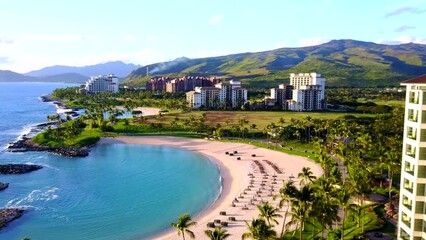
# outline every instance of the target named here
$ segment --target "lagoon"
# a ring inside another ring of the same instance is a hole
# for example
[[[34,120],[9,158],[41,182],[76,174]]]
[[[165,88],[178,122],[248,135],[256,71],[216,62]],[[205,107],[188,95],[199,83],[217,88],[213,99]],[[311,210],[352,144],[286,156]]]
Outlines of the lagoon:
[[[186,212],[195,215],[213,203],[219,194],[221,187],[219,170],[215,164],[204,156],[187,150],[162,146],[115,144],[101,144],[94,147],[88,158],[68,158],[47,153],[32,152],[22,153],[14,153],[0,152],[0,163],[32,163],[44,165],[43,169],[27,174],[15,176],[11,175],[0,175],[0,182],[10,182],[10,187],[0,193],[0,207],[23,207],[29,210],[25,215],[0,231],[0,239],[20,239],[26,236],[33,239],[145,239],[168,228],[177,219],[178,215]],[[44,122],[45,116],[54,113],[55,109],[52,104],[39,102],[38,96],[51,92],[54,88],[66,86],[62,84],[23,83],[0,83],[0,104],[6,107],[0,120],[0,126],[6,133],[0,140],[1,147],[15,139],[32,124]],[[12,118],[18,118],[15,122]]]

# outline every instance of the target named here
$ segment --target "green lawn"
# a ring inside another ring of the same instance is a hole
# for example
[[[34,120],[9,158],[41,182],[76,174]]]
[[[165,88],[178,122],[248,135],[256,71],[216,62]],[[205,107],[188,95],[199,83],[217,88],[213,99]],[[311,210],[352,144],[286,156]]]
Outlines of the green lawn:
[[[213,127],[219,124],[222,126],[237,125],[239,119],[245,119],[249,122],[244,126],[250,129],[250,125],[256,124],[256,130],[264,130],[271,122],[277,125],[281,125],[279,122],[281,118],[284,120],[284,125],[288,124],[292,118],[297,119],[302,119],[308,117],[322,119],[334,119],[348,115],[351,115],[357,117],[374,117],[374,114],[351,113],[333,112],[299,112],[277,111],[190,111],[192,112],[181,113],[165,114],[160,118],[156,116],[147,117],[146,122],[162,123],[164,125],[169,125],[174,119],[178,118],[177,125],[184,125],[184,119],[188,119],[192,118],[196,119],[205,114],[205,124]]]

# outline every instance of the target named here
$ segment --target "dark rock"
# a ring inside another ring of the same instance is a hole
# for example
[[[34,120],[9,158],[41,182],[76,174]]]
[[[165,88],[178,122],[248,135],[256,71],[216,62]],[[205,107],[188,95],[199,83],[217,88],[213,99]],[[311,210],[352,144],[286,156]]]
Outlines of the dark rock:
[[[5,189],[8,188],[9,184],[10,183],[4,183],[0,182],[0,191]]]
[[[43,102],[51,102],[54,100],[50,97],[52,96],[46,95],[42,95],[44,96],[40,96],[40,100]]]
[[[7,225],[10,222],[20,217],[24,214],[24,210],[23,209],[13,208],[6,208],[4,209],[0,209],[0,229],[1,229]]]
[[[19,174],[26,173],[41,169],[43,167],[39,165],[29,164],[1,164],[0,167],[0,174]]]
[[[66,146],[59,147],[55,147],[41,146],[34,143],[30,138],[24,137],[23,138],[15,142],[10,144],[7,148],[8,151],[13,152],[39,151],[46,151],[69,157],[85,157],[89,155],[90,149],[85,147],[81,148],[71,147],[64,147]]]

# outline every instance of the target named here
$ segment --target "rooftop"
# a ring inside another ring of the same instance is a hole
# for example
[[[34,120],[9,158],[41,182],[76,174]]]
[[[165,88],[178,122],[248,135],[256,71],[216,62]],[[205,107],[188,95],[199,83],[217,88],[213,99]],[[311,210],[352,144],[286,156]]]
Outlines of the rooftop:
[[[426,74],[421,76],[420,76],[401,82],[402,85],[409,84],[426,84]]]

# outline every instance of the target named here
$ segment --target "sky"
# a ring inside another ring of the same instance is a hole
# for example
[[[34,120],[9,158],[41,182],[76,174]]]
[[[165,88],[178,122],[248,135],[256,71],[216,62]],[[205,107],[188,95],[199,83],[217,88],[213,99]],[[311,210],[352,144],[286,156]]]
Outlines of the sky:
[[[286,47],[298,47],[316,45],[335,39],[350,39],[388,44],[415,43],[426,44],[426,0],[148,0],[0,0],[0,70],[9,70],[22,73],[55,65],[84,66],[113,61],[119,61],[143,65],[172,60],[181,57],[195,58],[228,55],[235,53],[264,51]]]

